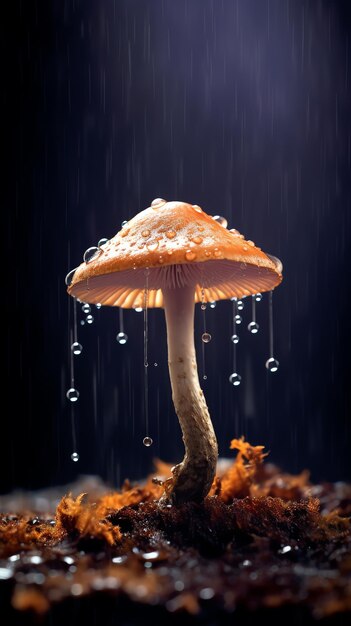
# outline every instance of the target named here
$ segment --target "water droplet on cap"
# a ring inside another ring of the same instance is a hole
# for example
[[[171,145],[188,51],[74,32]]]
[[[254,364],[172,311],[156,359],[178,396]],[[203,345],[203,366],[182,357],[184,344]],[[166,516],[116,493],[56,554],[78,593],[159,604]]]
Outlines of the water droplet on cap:
[[[149,243],[148,242],[146,247],[147,247],[150,252],[154,251],[158,248],[159,244],[159,243],[157,240],[155,241]]]
[[[187,250],[189,251],[186,251],[185,256],[186,260],[191,261],[192,261],[196,258],[196,254],[191,250]]]
[[[252,247],[256,246],[255,245],[253,241],[251,240],[247,240],[247,244]]]
[[[214,256],[218,258],[218,257],[222,256],[222,251],[217,248],[215,248],[214,252]]]
[[[210,342],[212,337],[211,336],[209,333],[206,332],[202,334],[202,340],[204,343],[208,343]]]
[[[269,371],[273,373],[277,371],[279,367],[279,362],[275,358],[271,357],[266,361],[265,366]]]
[[[195,204],[193,205],[192,205],[195,211],[199,212],[197,213],[201,213],[203,212],[200,206]]]
[[[79,460],[79,454],[77,452],[73,452],[71,455],[71,460],[74,462],[78,462]]]
[[[71,401],[71,402],[75,402],[78,400],[79,396],[79,391],[73,387],[69,389],[68,390],[66,394],[67,399]]]
[[[200,236],[196,236],[192,238],[192,241],[196,244],[201,244],[203,242],[203,238]]]
[[[82,309],[83,313],[87,314],[90,313],[91,309],[90,305],[86,303],[82,305]]]
[[[75,268],[68,273],[65,278],[65,283],[67,286],[71,285],[73,278],[77,268]]]
[[[94,317],[90,314],[86,316],[86,320],[87,324],[92,324],[94,321]]]
[[[121,225],[122,229],[126,227],[128,223],[128,222],[129,221],[126,220],[122,221]]]
[[[126,344],[128,339],[128,338],[127,334],[123,332],[119,332],[116,337],[117,342],[122,345]]]
[[[241,234],[240,233],[237,229],[230,229],[229,233],[230,231],[233,235],[241,237],[240,236]]]
[[[253,321],[248,324],[248,330],[253,334],[257,334],[259,330],[259,325],[255,322]]]
[[[172,239],[176,236],[176,232],[174,230],[170,230],[165,233],[165,234],[168,239]]]
[[[98,244],[97,244],[99,248],[100,248],[105,245],[109,242],[109,239],[105,238],[101,238],[98,242]]]
[[[145,238],[149,237],[150,233],[151,232],[147,229],[143,230],[141,234],[143,238],[144,237]]]
[[[240,339],[238,335],[237,334],[233,334],[231,338],[231,341],[235,344],[239,343],[239,339]]]
[[[230,383],[234,386],[236,386],[240,385],[241,381],[241,377],[238,373],[234,373],[230,375],[229,379]]]
[[[74,342],[71,346],[71,351],[72,349],[73,354],[78,355],[80,355],[83,349],[82,345],[78,342]]]
[[[144,437],[143,442],[144,446],[149,447],[153,444],[153,442],[152,438],[147,436],[148,437]]]
[[[215,221],[222,226],[222,227],[227,228],[228,223],[226,219],[226,218],[223,217],[218,215],[214,215],[216,216],[212,216],[213,220]]]
[[[166,203],[166,200],[165,200],[161,198],[157,198],[152,201],[150,206],[154,208]]]
[[[236,324],[240,325],[242,322],[242,318],[241,316],[237,314],[236,316],[235,314],[234,320]]]
[[[98,247],[94,246],[89,248],[84,252],[83,258],[84,262],[88,263],[89,262],[93,260],[98,254],[100,251],[100,249]]]

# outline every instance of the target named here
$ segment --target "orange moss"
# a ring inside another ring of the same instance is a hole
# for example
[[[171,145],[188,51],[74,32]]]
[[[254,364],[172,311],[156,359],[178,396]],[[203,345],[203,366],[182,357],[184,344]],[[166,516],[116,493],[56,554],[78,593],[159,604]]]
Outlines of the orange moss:
[[[262,467],[263,461],[267,454],[263,452],[265,446],[251,446],[243,437],[240,439],[233,439],[229,447],[239,451],[233,464],[220,480],[221,484],[220,491],[218,486],[218,482],[215,481],[212,488],[220,492],[220,498],[226,502],[230,502],[235,498],[243,498],[251,494],[251,488],[260,468]]]

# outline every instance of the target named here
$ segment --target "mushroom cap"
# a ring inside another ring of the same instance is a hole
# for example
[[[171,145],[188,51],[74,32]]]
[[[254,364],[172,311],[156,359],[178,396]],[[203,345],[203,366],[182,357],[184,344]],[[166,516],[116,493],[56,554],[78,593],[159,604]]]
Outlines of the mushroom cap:
[[[176,201],[168,202],[158,199],[152,202],[151,206],[136,215],[87,262],[83,262],[75,272],[67,293],[85,302],[128,308],[144,307],[147,289],[147,307],[163,307],[162,289],[194,284],[195,302],[206,302],[245,296],[274,289],[282,281],[281,266],[250,241],[246,241],[237,230],[228,230],[196,205]]]

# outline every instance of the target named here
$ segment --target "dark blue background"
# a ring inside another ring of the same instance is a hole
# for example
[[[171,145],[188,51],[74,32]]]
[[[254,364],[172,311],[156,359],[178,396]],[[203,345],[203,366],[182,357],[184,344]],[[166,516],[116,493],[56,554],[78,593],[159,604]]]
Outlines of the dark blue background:
[[[65,273],[81,261],[83,251],[103,236],[112,237],[122,224],[158,196],[198,203],[209,214],[219,214],[263,248],[284,260],[284,283],[275,293],[275,346],[281,369],[270,376],[263,366],[268,355],[267,300],[256,306],[261,332],[255,339],[245,330],[250,317],[246,307],[237,361],[243,384],[234,389],[227,380],[232,370],[231,305],[224,302],[207,312],[207,324],[213,340],[206,348],[207,379],[204,388],[219,441],[221,454],[225,456],[231,437],[245,434],[253,444],[266,444],[272,460],[293,472],[309,467],[314,479],[342,479],[350,476],[350,340],[348,299],[350,292],[350,13],[347,1],[267,0],[176,0],[61,1],[11,2],[11,14],[2,17],[5,30],[3,54],[9,75],[1,84],[7,165],[2,210],[6,220],[3,238],[7,266],[2,294],[7,320],[3,326],[4,365],[9,372],[3,386],[1,449],[1,490],[35,487],[70,480],[79,472],[97,473],[115,484],[127,476],[135,479],[151,469],[153,455],[175,462],[182,457],[181,436],[172,405],[168,376],[163,311],[150,311],[149,416],[154,445],[147,450],[142,444],[144,433],[142,315],[129,310],[124,315],[129,342],[121,347],[114,340],[119,327],[117,310],[94,311],[95,324],[78,329],[84,353],[76,359],[76,383],[81,395],[75,411],[80,462],[72,464],[71,408],[64,395],[69,385],[69,303],[64,284]],[[200,318],[196,330],[198,340],[202,330]]]

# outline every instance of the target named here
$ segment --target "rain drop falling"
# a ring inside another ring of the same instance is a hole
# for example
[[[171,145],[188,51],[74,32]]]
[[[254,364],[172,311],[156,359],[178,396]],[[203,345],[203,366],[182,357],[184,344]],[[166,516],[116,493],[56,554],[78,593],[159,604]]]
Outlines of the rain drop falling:
[[[84,262],[88,263],[89,262],[93,260],[100,251],[100,250],[98,247],[94,246],[89,248],[84,252],[83,258]]]
[[[81,344],[79,342],[75,341],[71,346],[71,349],[74,355],[80,355],[82,352],[83,348]]]
[[[210,342],[212,337],[211,336],[209,333],[206,332],[202,334],[202,340],[204,343],[208,343]]]
[[[71,460],[74,462],[78,462],[79,460],[79,454],[77,452],[73,452],[71,455]]]
[[[81,326],[84,326],[85,324],[85,320],[81,320],[80,322]]]
[[[242,300],[238,300],[237,303],[237,307],[238,311],[242,311],[244,308],[244,302]]]
[[[94,320],[94,318],[90,313],[88,316],[87,314],[86,320],[87,324],[92,324]]]
[[[238,314],[236,314],[234,318],[235,324],[240,325],[242,322],[242,317]]]
[[[222,227],[227,228],[228,224],[227,219],[223,217],[218,215],[214,215],[216,216],[213,216],[213,220],[215,221],[222,226]]]
[[[239,339],[240,339],[238,335],[237,334],[233,334],[231,338],[231,341],[235,344],[239,343]]]
[[[248,329],[251,334],[257,334],[259,329],[259,325],[257,324],[258,323],[253,321],[248,324]]]
[[[153,444],[153,439],[151,437],[147,436],[145,438],[144,436],[143,442],[144,446],[149,447]]]
[[[267,369],[268,370],[273,373],[277,371],[279,367],[279,362],[273,357],[271,357],[266,361],[265,366]]]
[[[238,373],[234,372],[236,373],[232,373],[229,378],[229,382],[234,386],[236,386],[240,385],[241,381],[241,377]]]
[[[65,283],[67,286],[71,285],[73,278],[77,268],[75,268],[68,273],[65,278]]]
[[[83,304],[82,309],[83,313],[88,314],[91,312],[91,308],[89,304]]]
[[[100,248],[105,245],[109,242],[109,239],[105,238],[101,238],[98,242],[98,248]]]
[[[119,332],[116,337],[117,342],[122,345],[126,344],[128,340],[128,338],[127,334],[123,332]]]
[[[79,391],[76,389],[72,387],[67,391],[66,395],[67,399],[71,401],[71,402],[75,402],[78,400],[79,396]]]

